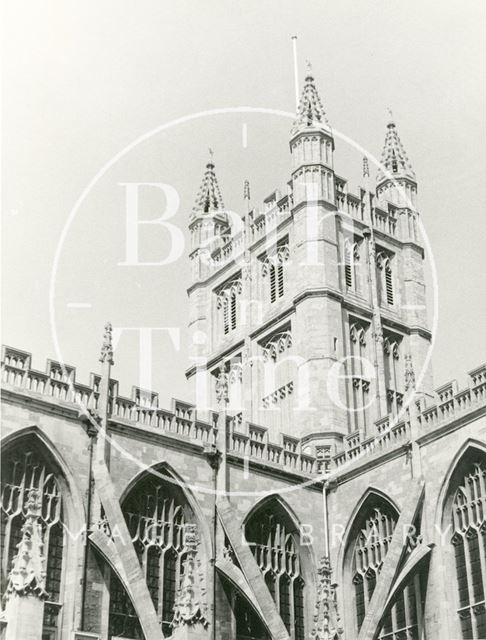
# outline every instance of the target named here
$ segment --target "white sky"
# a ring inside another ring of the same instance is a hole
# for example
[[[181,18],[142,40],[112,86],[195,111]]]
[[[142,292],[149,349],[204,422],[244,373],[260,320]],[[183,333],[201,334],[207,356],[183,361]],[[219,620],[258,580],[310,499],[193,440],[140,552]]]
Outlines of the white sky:
[[[61,231],[77,198],[101,167],[138,136],[173,119],[209,108],[247,106],[294,110],[291,35],[298,34],[300,80],[309,57],[331,125],[377,155],[382,151],[388,105],[393,109],[401,138],[419,178],[419,207],[432,246],[439,276],[439,326],[434,357],[435,385],[457,376],[463,382],[465,373],[485,359],[486,314],[484,249],[486,202],[485,54],[486,2],[472,1],[333,0],[288,2],[284,0],[209,1],[111,0],[4,2],[3,161],[3,342],[33,352],[35,368],[43,369],[45,357],[56,358],[49,312],[49,281]],[[56,330],[64,361],[77,366],[79,381],[87,381],[89,371],[97,371],[102,328],[107,318],[117,326],[179,327],[182,332],[181,350],[176,353],[167,336],[154,342],[153,388],[160,391],[165,405],[169,396],[188,398],[183,372],[188,364],[184,334],[188,313],[185,289],[190,279],[186,257],[167,267],[124,267],[124,199],[120,181],[166,182],[177,187],[182,203],[174,221],[184,229],[204,168],[208,146],[214,147],[216,167],[226,206],[241,211],[244,178],[249,178],[256,203],[289,178],[288,121],[274,117],[234,114],[193,121],[160,134],[131,151],[104,176],[81,206],[62,247],[56,281]],[[125,335],[120,342],[114,376],[121,381],[124,394],[139,380],[136,335]],[[335,157],[336,172],[357,184],[361,158],[338,142]],[[143,237],[143,259],[155,259],[167,249],[166,239],[155,231]],[[159,201],[146,198],[147,217],[161,214]],[[248,124],[248,147],[242,147],[242,123]],[[68,308],[68,302],[91,303],[91,308]]]

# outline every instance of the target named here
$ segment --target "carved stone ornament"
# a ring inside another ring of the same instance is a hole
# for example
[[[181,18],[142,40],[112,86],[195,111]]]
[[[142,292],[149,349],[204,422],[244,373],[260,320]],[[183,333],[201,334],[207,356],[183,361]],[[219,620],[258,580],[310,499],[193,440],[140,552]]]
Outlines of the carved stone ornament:
[[[112,333],[112,326],[109,321],[105,326],[104,334],[103,339],[99,361],[102,362],[108,361],[112,366],[114,363],[113,356]]]
[[[14,594],[21,596],[28,595],[34,595],[41,599],[46,599],[48,595],[45,589],[45,559],[42,552],[43,547],[41,526],[40,521],[42,505],[42,496],[38,489],[32,488],[29,492],[25,508],[25,521],[21,529],[22,537],[17,547],[18,551],[12,562],[12,568],[9,575],[6,595],[7,599]]]
[[[195,524],[186,524],[184,532],[184,540],[187,554],[184,563],[184,569],[182,579],[176,598],[174,608],[174,618],[172,624],[173,628],[185,625],[193,625],[200,622],[205,628],[209,624],[206,597],[206,590],[204,586],[204,573],[197,552],[199,541]]]
[[[407,391],[415,389],[416,382],[415,375],[413,367],[412,357],[409,353],[405,355],[405,368],[404,372],[405,384],[405,390]]]
[[[225,403],[229,401],[229,376],[224,367],[217,376],[216,381],[216,398],[218,402],[223,402]]]
[[[334,585],[333,587],[331,579],[332,572],[330,564],[329,557],[324,556],[321,560],[318,570],[318,581],[317,598],[314,617],[314,627],[311,633],[312,640],[343,640],[344,637],[336,602]]]

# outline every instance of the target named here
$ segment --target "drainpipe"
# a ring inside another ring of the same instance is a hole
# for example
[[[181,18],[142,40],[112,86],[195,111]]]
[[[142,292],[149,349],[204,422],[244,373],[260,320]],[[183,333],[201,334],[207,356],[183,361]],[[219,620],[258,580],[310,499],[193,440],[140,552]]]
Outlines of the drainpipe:
[[[82,414],[83,425],[90,440],[89,445],[88,483],[86,515],[85,531],[83,555],[83,562],[82,585],[81,603],[80,630],[85,632],[85,615],[87,588],[87,579],[89,548],[89,536],[91,525],[92,497],[93,483],[93,476],[92,472],[94,448],[95,448],[95,440],[99,426],[99,417],[92,409],[87,412]]]

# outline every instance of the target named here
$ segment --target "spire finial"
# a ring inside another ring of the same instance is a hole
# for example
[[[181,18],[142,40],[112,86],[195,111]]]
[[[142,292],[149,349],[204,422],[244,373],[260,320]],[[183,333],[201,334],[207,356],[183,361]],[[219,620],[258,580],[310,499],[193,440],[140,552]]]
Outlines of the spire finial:
[[[306,59],[306,75],[307,77],[311,77],[313,76],[312,69],[312,65],[310,61],[311,60]]]
[[[370,176],[369,163],[368,158],[367,156],[363,156],[363,165],[362,169],[363,177],[365,177],[365,178]]]
[[[184,527],[184,543],[186,550],[186,555],[183,565],[184,570],[174,604],[174,613],[173,620],[171,624],[173,628],[188,626],[192,626],[198,623],[205,627],[209,624],[206,597],[206,589],[204,583],[203,573],[200,560],[197,554],[197,550],[199,542],[196,525],[187,523]]]
[[[46,576],[45,565],[45,558],[43,551],[42,531],[41,526],[42,496],[38,488],[29,488],[28,495],[25,507],[25,519],[21,529],[21,539],[17,547],[17,553],[13,560],[12,568],[9,574],[7,592],[7,597],[13,594],[17,594],[21,596],[32,594],[42,599],[47,599],[48,595],[45,589],[45,580]]]
[[[387,107],[388,115],[389,115],[389,119],[388,126],[393,125],[394,125],[394,118],[392,110],[390,107]]]
[[[99,360],[102,362],[108,361],[112,365],[114,364],[113,355],[112,332],[112,326],[111,322],[106,322],[105,326],[101,351]]]
[[[245,200],[250,200],[250,184],[248,179],[247,178],[244,182],[244,192],[243,196]]]
[[[212,164],[213,164],[214,156],[214,152],[212,148],[210,147],[208,147],[209,159],[209,163]]]

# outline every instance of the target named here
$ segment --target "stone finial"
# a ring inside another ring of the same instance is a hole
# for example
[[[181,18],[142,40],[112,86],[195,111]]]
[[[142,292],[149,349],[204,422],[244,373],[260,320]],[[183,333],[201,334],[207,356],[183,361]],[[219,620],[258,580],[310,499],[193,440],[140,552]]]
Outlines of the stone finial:
[[[25,507],[25,520],[21,530],[22,536],[21,540],[17,547],[17,554],[12,561],[12,568],[8,577],[7,598],[14,594],[21,596],[32,594],[41,599],[46,599],[48,595],[45,589],[45,559],[43,553],[42,531],[40,522],[42,506],[42,499],[41,492],[36,488],[31,488],[28,493],[28,497]]]
[[[108,321],[105,326],[100,356],[99,360],[103,363],[106,361],[113,366],[114,363],[113,355],[112,332],[112,324]]]
[[[250,200],[250,183],[248,179],[247,178],[244,182],[244,189],[243,196],[244,200]]]
[[[405,354],[405,366],[404,370],[405,386],[405,391],[414,390],[415,388],[416,380],[413,365],[412,357],[410,353]]]
[[[174,608],[174,618],[172,624],[173,627],[179,627],[185,625],[192,625],[199,623],[206,627],[209,623],[207,610],[206,595],[206,591],[204,587],[204,576],[200,562],[197,556],[197,548],[199,544],[196,525],[194,524],[186,524],[184,530],[184,543],[186,550],[186,557],[183,564],[184,568],[180,586],[176,598]]]
[[[343,640],[343,632],[337,607],[334,587],[331,580],[332,572],[330,561],[328,556],[324,556],[321,560],[318,570],[318,581],[317,598],[314,617],[314,626],[310,636],[314,640]]]

